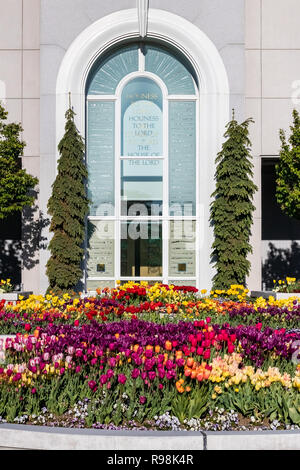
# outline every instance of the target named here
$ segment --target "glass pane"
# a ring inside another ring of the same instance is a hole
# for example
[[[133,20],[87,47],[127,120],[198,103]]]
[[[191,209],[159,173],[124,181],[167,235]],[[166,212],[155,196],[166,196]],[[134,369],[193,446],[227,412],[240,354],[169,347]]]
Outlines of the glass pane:
[[[161,156],[163,153],[162,95],[160,87],[153,81],[144,77],[138,77],[129,82],[124,88],[122,95],[122,123],[121,136],[122,147],[121,154],[124,156]]]
[[[145,69],[159,76],[165,83],[168,89],[168,94],[196,94],[191,72],[179,57],[165,49],[153,46],[146,46],[145,51]]]
[[[114,102],[88,101],[88,108],[87,152],[88,182],[88,197],[91,202],[90,209],[90,215],[114,215],[114,162],[115,158],[114,141]]]
[[[169,276],[186,277],[191,277],[196,275],[195,250],[195,228],[196,226],[195,221],[185,220],[178,220],[174,221],[170,221],[169,254]]]
[[[138,45],[133,45],[120,48],[114,52],[112,52],[107,56],[98,61],[92,69],[89,77],[87,89],[87,94],[92,95],[115,94],[116,89],[121,79],[130,73],[138,70]]]
[[[194,280],[188,280],[184,281],[180,280],[169,280],[168,283],[169,285],[180,286],[189,286],[196,287],[196,281]]]
[[[122,222],[121,227],[121,276],[128,276],[153,277],[162,276],[162,226],[161,222],[139,222],[132,221],[128,222]]]
[[[87,230],[87,273],[88,277],[114,277],[114,221],[90,221],[89,219]]]
[[[162,215],[163,185],[163,160],[158,160],[130,159],[121,161],[121,214],[132,216],[153,216]]]
[[[196,212],[196,125],[195,102],[191,101],[171,101],[169,104],[169,193],[170,215],[184,216],[194,216]]]

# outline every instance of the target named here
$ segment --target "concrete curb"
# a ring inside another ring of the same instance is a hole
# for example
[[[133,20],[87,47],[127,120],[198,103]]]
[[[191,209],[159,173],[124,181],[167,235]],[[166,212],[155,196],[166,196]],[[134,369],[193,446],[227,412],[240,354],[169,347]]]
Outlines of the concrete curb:
[[[185,432],[153,431],[109,431],[89,429],[55,428],[40,426],[5,424],[0,424],[0,448],[35,450],[136,450],[172,450],[176,451],[197,450],[300,450],[300,431],[271,431],[249,432]]]

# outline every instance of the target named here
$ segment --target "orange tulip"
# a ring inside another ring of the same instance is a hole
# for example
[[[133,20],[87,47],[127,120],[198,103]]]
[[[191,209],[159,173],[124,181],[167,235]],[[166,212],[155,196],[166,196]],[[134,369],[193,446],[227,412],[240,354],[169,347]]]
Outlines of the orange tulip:
[[[180,382],[176,382],[176,388],[179,393],[183,393],[184,392],[184,388],[181,386],[182,385],[178,383]]]
[[[190,357],[189,357],[186,362],[186,363],[188,367],[192,367],[194,363],[194,359]]]
[[[171,342],[167,340],[165,343],[165,349],[170,351],[171,349],[172,351],[172,344]]]

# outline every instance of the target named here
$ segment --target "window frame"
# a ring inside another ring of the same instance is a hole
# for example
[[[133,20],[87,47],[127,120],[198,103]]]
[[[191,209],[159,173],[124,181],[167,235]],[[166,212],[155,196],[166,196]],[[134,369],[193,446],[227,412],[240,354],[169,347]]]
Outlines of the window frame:
[[[151,282],[156,281],[166,283],[170,281],[186,283],[193,282],[199,289],[200,265],[200,223],[203,216],[200,204],[200,188],[199,159],[200,145],[199,139],[200,127],[200,95],[199,88],[192,74],[191,75],[196,93],[192,95],[169,94],[166,84],[155,74],[145,70],[145,57],[142,51],[142,43],[138,48],[138,70],[128,74],[119,82],[114,95],[86,95],[86,131],[88,127],[88,102],[93,101],[109,101],[114,102],[115,127],[114,132],[115,145],[114,149],[115,155],[115,200],[113,216],[88,216],[88,220],[94,221],[109,220],[114,221],[114,234],[115,238],[114,249],[114,277],[92,276],[87,276],[87,255],[85,259],[84,280],[85,290],[88,291],[88,281],[114,282],[131,280],[136,281],[146,280]],[[123,88],[132,80],[139,77],[144,77],[152,80],[161,88],[163,100],[163,156],[134,157],[121,155],[121,103]],[[196,114],[195,119],[196,132],[195,136],[196,156],[195,160],[196,182],[196,211],[194,216],[169,216],[169,167],[168,163],[169,155],[169,101],[192,101],[196,103],[195,110]],[[163,214],[159,216],[127,216],[121,215],[121,161],[126,159],[163,160]],[[163,277],[127,277],[121,276],[121,223],[134,219],[144,221],[162,221],[162,267]],[[181,220],[195,221],[195,276],[169,276],[169,239],[171,221]],[[87,237],[85,238],[85,253],[87,253]],[[88,140],[87,142],[87,159],[88,157]],[[166,44],[163,49],[166,50]]]

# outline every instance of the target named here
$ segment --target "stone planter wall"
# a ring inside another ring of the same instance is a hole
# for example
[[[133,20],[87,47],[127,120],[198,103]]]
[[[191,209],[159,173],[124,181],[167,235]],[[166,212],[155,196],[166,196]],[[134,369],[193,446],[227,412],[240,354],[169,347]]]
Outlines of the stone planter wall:
[[[20,296],[26,299],[31,295],[34,293],[31,291],[14,291],[16,292],[6,293],[0,293],[0,301],[4,299],[4,300],[12,302],[19,300]]]
[[[273,431],[241,432],[227,431],[223,432],[189,431],[184,432],[172,431],[110,431],[90,429],[56,428],[42,426],[7,424],[0,424],[0,449],[31,450],[99,450],[107,452],[112,451],[133,451],[131,455],[139,456],[138,451],[167,450],[176,455],[182,451],[186,457],[192,453],[186,451],[215,450],[300,450],[300,431]],[[140,454],[142,464],[140,468],[144,468],[143,463],[145,454]],[[111,452],[111,457],[114,457],[115,452]],[[191,466],[197,462],[195,458]],[[151,458],[146,455],[151,463]]]
[[[272,291],[252,291],[251,293],[251,297],[262,297],[267,299],[271,296],[275,298],[276,300],[293,298],[298,299],[299,302],[300,300],[300,293],[280,293]]]

